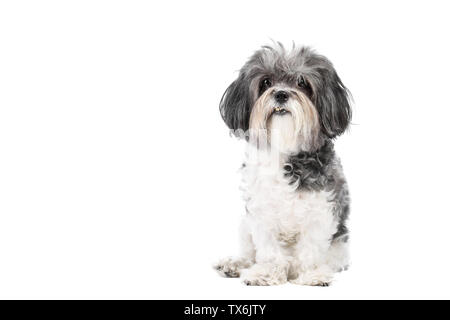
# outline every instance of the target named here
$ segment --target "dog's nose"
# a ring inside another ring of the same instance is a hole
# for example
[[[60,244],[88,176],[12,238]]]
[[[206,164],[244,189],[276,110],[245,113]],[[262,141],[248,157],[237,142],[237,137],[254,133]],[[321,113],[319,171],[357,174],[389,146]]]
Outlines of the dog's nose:
[[[285,91],[279,90],[281,91],[277,91],[274,96],[276,101],[279,103],[283,103],[287,101],[289,97],[289,94]]]

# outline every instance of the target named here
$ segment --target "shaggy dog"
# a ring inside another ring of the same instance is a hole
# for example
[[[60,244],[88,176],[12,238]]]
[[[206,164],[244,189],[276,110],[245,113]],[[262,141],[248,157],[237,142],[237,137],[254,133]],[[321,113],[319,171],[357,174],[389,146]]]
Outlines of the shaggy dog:
[[[228,277],[240,277],[246,285],[275,285],[290,282],[303,285],[326,286],[330,284],[334,273],[346,269],[348,265],[348,231],[345,223],[349,214],[349,192],[340,162],[334,151],[333,139],[345,131],[351,119],[350,94],[340,79],[330,61],[307,47],[294,47],[287,51],[279,42],[271,46],[265,46],[255,52],[241,69],[238,77],[226,90],[220,103],[220,112],[225,122],[235,135],[247,141],[246,159],[241,169],[243,178],[242,187],[244,194],[246,214],[243,219],[240,232],[241,254],[234,258],[223,259],[213,267],[222,275]]]

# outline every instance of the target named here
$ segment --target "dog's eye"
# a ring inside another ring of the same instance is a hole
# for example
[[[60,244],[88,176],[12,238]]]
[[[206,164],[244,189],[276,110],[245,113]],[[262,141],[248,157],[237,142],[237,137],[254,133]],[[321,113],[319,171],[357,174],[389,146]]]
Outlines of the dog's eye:
[[[301,88],[307,88],[308,86],[307,82],[306,81],[302,75],[298,80],[298,86]]]
[[[267,89],[272,86],[272,82],[271,79],[267,78],[266,78],[262,80],[260,84],[260,91],[263,92]]]

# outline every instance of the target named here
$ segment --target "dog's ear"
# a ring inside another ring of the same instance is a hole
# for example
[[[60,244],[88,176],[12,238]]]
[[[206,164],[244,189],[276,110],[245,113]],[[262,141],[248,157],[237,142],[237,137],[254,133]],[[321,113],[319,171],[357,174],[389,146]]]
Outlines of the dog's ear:
[[[321,119],[322,129],[323,131],[328,137],[333,138],[343,133],[347,128],[350,123],[352,114],[350,103],[350,93],[343,83],[332,66],[331,69],[321,69],[321,78],[320,85],[316,93],[316,105]]]
[[[249,126],[250,106],[251,101],[250,100],[249,88],[243,74],[240,74],[238,78],[227,88],[220,102],[220,113],[227,126],[234,131],[239,130],[247,131]]]

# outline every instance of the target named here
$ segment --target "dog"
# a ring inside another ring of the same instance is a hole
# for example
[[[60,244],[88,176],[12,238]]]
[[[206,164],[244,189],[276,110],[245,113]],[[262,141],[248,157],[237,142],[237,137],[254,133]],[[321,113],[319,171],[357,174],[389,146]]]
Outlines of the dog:
[[[246,213],[242,220],[240,231],[240,256],[225,258],[213,266],[223,277],[240,277],[245,285],[277,285],[289,282],[302,285],[329,286],[335,273],[347,269],[349,262],[348,246],[349,234],[346,224],[349,215],[350,201],[349,192],[340,161],[334,150],[334,139],[346,131],[351,121],[351,94],[344,85],[330,61],[310,48],[293,46],[289,51],[279,41],[271,45],[263,46],[253,54],[241,69],[237,78],[226,90],[220,102],[220,114],[233,135],[246,140],[246,159],[241,169]]]

